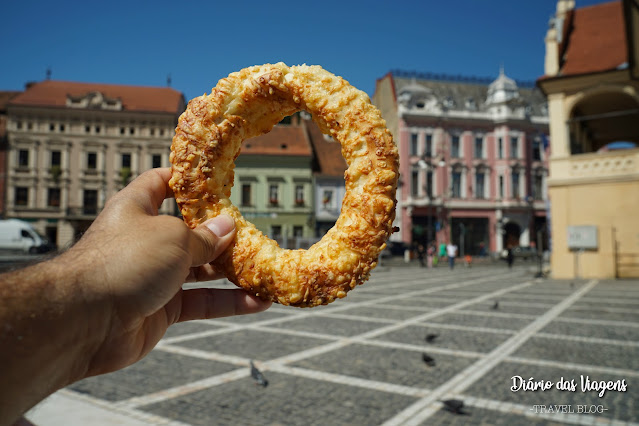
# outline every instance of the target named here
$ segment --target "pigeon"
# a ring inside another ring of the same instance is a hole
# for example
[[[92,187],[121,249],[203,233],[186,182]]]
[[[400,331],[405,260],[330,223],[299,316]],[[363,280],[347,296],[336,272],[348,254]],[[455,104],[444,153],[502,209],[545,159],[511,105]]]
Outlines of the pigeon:
[[[493,310],[498,310],[499,308],[499,302],[497,301],[495,301],[494,305],[492,307]]]
[[[433,368],[436,364],[435,360],[432,357],[425,353],[423,353],[422,356],[423,361],[429,366]]]
[[[437,333],[430,333],[426,335],[425,340],[428,343],[433,343],[439,336],[439,334]]]
[[[444,404],[444,408],[448,411],[452,413],[460,415],[464,415],[468,414],[467,412],[463,410],[464,404],[465,403],[461,400],[454,399],[450,399],[448,400],[440,401]]]
[[[258,370],[255,366],[253,362],[254,361],[250,361],[251,372],[251,376],[255,381],[256,385],[260,385],[260,386],[264,387],[268,386],[268,381],[264,376],[261,371]]]

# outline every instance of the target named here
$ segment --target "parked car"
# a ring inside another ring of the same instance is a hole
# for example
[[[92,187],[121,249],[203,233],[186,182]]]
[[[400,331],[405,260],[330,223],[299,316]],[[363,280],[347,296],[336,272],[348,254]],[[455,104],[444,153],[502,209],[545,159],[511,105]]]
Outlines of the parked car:
[[[0,251],[19,253],[44,253],[53,250],[55,247],[45,238],[38,234],[36,230],[27,222],[22,221],[15,219],[9,219],[7,220],[0,220]]]
[[[519,246],[512,249],[514,258],[517,258],[525,260],[537,258],[537,251],[535,247],[525,246]],[[501,259],[507,259],[508,250],[503,250],[501,254]]]
[[[392,242],[388,241],[386,248],[382,251],[381,256],[383,258],[389,258],[395,256],[404,256],[404,251],[410,248],[410,246],[403,242]]]

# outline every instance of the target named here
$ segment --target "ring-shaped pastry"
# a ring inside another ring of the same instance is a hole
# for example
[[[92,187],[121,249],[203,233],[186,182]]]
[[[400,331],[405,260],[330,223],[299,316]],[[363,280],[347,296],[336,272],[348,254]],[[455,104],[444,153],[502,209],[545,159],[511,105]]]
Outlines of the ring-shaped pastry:
[[[325,304],[346,296],[347,292],[368,279],[388,238],[393,231],[398,175],[398,151],[379,111],[372,105],[367,95],[344,80],[318,66],[289,66],[279,63],[246,68],[220,80],[210,94],[192,99],[179,119],[171,149],[172,176],[170,183],[186,224],[192,228],[212,217],[225,213],[234,218],[237,231],[235,240],[212,265],[235,284],[263,298],[286,305],[307,307]],[[243,140],[266,133],[283,118],[301,110],[309,112],[322,131],[340,142],[348,168],[345,174],[345,194],[338,220],[322,239],[307,250],[284,250],[241,216],[240,210],[229,201],[234,179],[234,160],[239,155]]]

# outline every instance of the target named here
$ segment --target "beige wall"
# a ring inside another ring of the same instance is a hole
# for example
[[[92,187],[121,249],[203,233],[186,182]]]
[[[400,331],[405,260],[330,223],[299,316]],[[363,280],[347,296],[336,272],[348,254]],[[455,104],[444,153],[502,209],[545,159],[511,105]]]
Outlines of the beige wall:
[[[552,273],[554,278],[567,279],[576,277],[592,278],[637,277],[639,273],[639,181],[596,183],[555,187],[550,188],[550,195],[552,206],[553,249],[552,254]],[[599,249],[578,254],[567,249],[567,226],[596,225],[598,229],[598,237]]]

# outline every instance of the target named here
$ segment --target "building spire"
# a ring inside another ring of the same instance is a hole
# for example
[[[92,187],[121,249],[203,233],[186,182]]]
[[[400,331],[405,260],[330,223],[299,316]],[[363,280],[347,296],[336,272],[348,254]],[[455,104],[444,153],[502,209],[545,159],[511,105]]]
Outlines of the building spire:
[[[167,87],[171,87],[172,82],[171,75],[172,74],[168,74],[167,79]]]
[[[51,79],[52,71],[50,65],[48,68],[47,66],[46,73],[46,80],[50,80]]]

